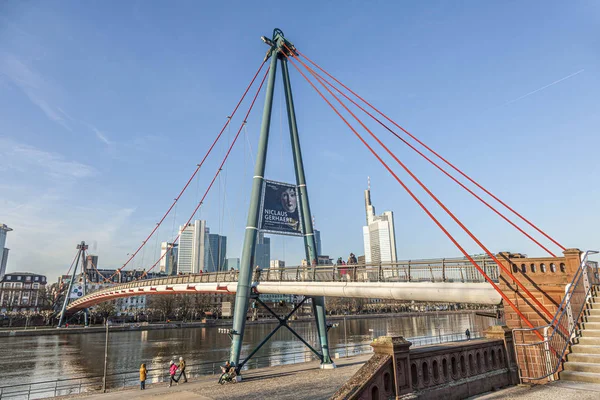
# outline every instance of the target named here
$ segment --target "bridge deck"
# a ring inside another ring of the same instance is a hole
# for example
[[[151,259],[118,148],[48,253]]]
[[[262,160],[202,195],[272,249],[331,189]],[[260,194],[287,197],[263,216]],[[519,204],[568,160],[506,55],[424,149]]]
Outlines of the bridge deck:
[[[464,259],[431,260],[412,261],[387,265],[358,265],[272,268],[253,273],[253,285],[255,293],[264,294],[292,294],[312,296],[359,297],[404,300],[498,304],[501,298],[477,270]],[[188,293],[236,293],[237,287],[238,271],[224,271],[212,273],[184,275],[134,281],[105,288],[89,294],[70,303],[67,309],[74,310],[89,307],[104,301],[116,298],[142,295]],[[488,259],[479,259],[479,263],[493,281],[498,282],[498,267]]]

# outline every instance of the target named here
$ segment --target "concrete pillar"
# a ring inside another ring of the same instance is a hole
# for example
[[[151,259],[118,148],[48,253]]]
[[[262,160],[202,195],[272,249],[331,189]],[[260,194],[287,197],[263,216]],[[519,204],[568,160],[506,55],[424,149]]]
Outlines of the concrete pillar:
[[[397,399],[404,395],[412,392],[412,380],[410,374],[410,346],[413,344],[400,336],[384,336],[375,339],[371,344],[374,353],[391,355],[393,360],[394,378],[395,391]]]
[[[514,385],[519,384],[519,378],[517,360],[515,352],[512,333],[512,329],[504,325],[495,325],[487,329],[484,333],[485,337],[489,339],[499,339],[504,341],[505,357],[507,364],[509,377],[508,378],[509,382]]]

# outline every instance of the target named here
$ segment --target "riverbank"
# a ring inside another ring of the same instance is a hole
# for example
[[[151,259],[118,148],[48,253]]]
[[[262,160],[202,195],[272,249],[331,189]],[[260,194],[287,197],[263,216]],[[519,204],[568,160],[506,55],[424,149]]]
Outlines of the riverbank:
[[[130,400],[143,399],[170,399],[174,398],[208,400],[235,398],[254,399],[259,400],[273,398],[284,400],[313,400],[328,399],[373,355],[368,354],[336,360],[337,369],[320,369],[318,361],[249,370],[244,372],[242,382],[219,385],[216,376],[202,377],[170,388],[163,382],[148,385],[146,390],[142,391],[137,387],[131,387],[107,393],[94,393],[68,396],[60,398],[85,398],[103,400],[117,400],[126,397]]]
[[[142,331],[176,329],[213,327],[230,328],[232,325],[232,319],[216,319],[203,322],[182,322],[160,323],[132,323],[113,325],[109,326],[110,332],[119,332]],[[0,338],[9,337],[21,337],[55,335],[98,333],[102,333],[106,331],[104,325],[86,326],[71,326],[68,328],[44,327],[32,327],[28,329],[4,329],[0,330]],[[368,314],[344,315],[331,315],[327,316],[328,321],[336,321],[377,318],[401,318],[406,317],[421,316],[426,314],[439,316],[463,314],[474,314],[493,311],[494,310],[460,310],[456,311],[441,311]],[[254,321],[247,321],[246,325],[275,324],[277,320],[270,318]],[[311,322],[313,317],[301,317],[289,323],[307,322]]]

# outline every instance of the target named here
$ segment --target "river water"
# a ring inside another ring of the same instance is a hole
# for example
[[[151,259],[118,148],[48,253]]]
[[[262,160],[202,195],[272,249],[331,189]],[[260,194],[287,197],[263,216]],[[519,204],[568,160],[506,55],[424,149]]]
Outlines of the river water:
[[[0,338],[0,386],[86,376],[102,376],[105,338],[103,333],[56,335],[49,336]],[[169,360],[175,360],[182,355],[192,370],[196,364],[215,361],[217,366],[228,358],[230,342],[227,334],[219,333],[219,327],[120,332],[111,333],[109,342],[108,373],[137,372],[141,363],[146,363],[148,369],[167,370]],[[468,328],[473,332],[481,332],[494,323],[493,319],[469,313],[440,314],[431,313],[420,316],[393,316],[381,318],[347,319],[345,330],[343,320],[335,321],[339,326],[330,330],[329,337],[332,356],[336,353],[344,357],[344,345],[368,344],[374,337],[392,334],[408,337],[439,336],[454,333],[463,333]],[[300,354],[307,348],[284,327],[279,330],[257,354],[260,365],[277,364],[310,359],[309,354]],[[275,324],[247,325],[242,356],[246,355],[274,328]],[[293,322],[292,327],[309,343],[318,349],[318,340],[314,324],[310,322]],[[281,356],[276,354],[299,352],[295,355]]]

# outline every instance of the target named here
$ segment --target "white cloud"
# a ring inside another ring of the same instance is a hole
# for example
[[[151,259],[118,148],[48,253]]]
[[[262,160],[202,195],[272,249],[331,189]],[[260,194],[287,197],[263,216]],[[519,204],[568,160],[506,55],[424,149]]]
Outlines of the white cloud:
[[[71,116],[60,104],[64,102],[66,95],[63,90],[46,79],[31,66],[27,64],[13,54],[4,52],[0,52],[0,77],[4,76],[10,82],[20,89],[29,99],[36,106],[45,114],[48,119],[57,123],[72,133],[76,128],[82,128],[82,125],[93,132],[96,138],[108,146],[113,144],[106,135],[106,134],[91,124]]]
[[[93,167],[74,161],[65,160],[62,155],[41,150],[32,146],[21,144],[7,138],[0,137],[0,171],[7,171],[11,170],[28,174],[35,173],[45,175],[54,178],[84,178],[96,174],[96,170]]]
[[[28,66],[15,56],[9,53],[0,53],[0,73],[5,76],[15,85],[25,93],[32,103],[39,107],[46,116],[51,120],[58,123],[66,129],[71,131],[72,129],[67,123],[64,117],[69,117],[56,104],[57,90],[50,85],[41,75]]]

